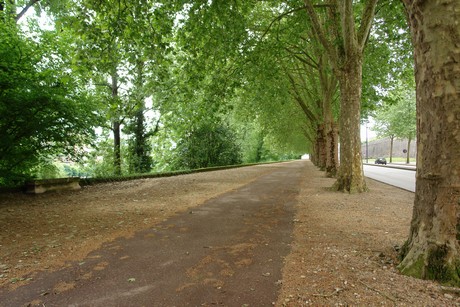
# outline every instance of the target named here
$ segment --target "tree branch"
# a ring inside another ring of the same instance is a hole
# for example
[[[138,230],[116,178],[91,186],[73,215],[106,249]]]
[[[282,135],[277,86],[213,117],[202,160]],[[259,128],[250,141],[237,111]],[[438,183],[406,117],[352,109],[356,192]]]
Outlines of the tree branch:
[[[307,107],[307,105],[301,97],[301,96],[297,88],[296,83],[293,76],[285,69],[287,75],[291,83],[292,87],[293,95],[295,100],[301,108],[308,119],[312,122],[318,122],[318,120],[314,113]]]
[[[361,51],[363,51],[371,28],[373,19],[374,19],[375,11],[377,3],[378,0],[369,0],[369,1],[366,6],[361,19],[361,24],[357,35],[359,47]]]
[[[342,34],[344,45],[345,52],[346,56],[353,54],[356,49],[357,45],[357,41],[355,29],[353,10],[353,0],[340,0],[339,3],[339,10],[341,19],[342,29]]]
[[[307,13],[310,18],[314,32],[318,40],[324,48],[325,51],[328,55],[334,67],[337,65],[338,61],[337,50],[327,38],[324,30],[320,22],[318,15],[315,10],[313,5],[310,0],[304,0],[305,6]]]
[[[21,12],[16,15],[15,20],[17,23],[21,17],[36,3],[40,1],[41,0],[30,0],[27,4],[21,11]]]
[[[305,9],[305,6],[301,6],[303,7],[296,8],[288,11],[281,14],[271,21],[269,25],[263,34],[261,38],[264,38],[265,36],[271,28],[275,22],[279,21],[280,20],[286,16],[298,11]]]
[[[160,126],[161,116],[160,116],[157,121],[154,129],[152,130],[148,133],[147,134],[148,137],[153,136],[158,133]]]
[[[299,54],[293,51],[286,47],[284,49],[295,57],[295,58],[304,63],[315,69],[318,69],[318,66],[316,62],[307,54],[303,52],[300,54],[304,54],[309,60],[306,59],[299,56]]]
[[[108,83],[96,83],[93,85],[98,86],[103,86],[107,87],[111,89],[113,87]]]

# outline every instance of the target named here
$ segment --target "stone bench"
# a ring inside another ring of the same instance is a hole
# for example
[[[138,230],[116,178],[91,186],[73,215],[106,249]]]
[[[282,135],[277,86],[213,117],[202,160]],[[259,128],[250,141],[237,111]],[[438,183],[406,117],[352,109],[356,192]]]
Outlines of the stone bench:
[[[26,193],[34,194],[38,194],[50,191],[73,190],[77,190],[81,188],[79,183],[81,178],[77,177],[67,177],[69,178],[45,179],[37,180],[33,180],[26,182]]]

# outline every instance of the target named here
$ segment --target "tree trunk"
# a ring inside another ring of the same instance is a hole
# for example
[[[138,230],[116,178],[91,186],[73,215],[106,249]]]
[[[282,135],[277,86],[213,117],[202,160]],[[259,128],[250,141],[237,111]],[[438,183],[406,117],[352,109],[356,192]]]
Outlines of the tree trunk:
[[[394,137],[392,134],[390,137],[390,154],[389,163],[392,163],[393,148],[394,142]]]
[[[459,244],[460,234],[460,94],[459,70],[460,56],[458,44],[460,40],[460,28],[458,24],[460,17],[460,7],[457,0],[431,1],[422,1],[404,0],[406,10],[409,20],[414,48],[417,104],[417,176],[415,200],[410,235],[401,252],[402,259],[399,268],[403,274],[428,279],[432,279],[451,284],[460,285],[460,248]]]
[[[335,177],[337,173],[338,163],[338,142],[337,131],[332,110],[333,104],[333,97],[337,87],[337,83],[335,77],[320,71],[321,81],[321,85],[323,89],[322,94],[323,103],[322,108],[325,144],[324,142],[325,150],[325,169],[327,177]]]
[[[116,118],[116,119],[112,120],[112,129],[114,136],[114,161],[113,159],[114,167],[114,175],[122,175],[121,166],[121,131],[120,127],[121,125],[120,121]],[[111,86],[112,92],[112,97],[115,102],[118,98],[118,77],[117,73],[116,66],[111,76],[112,82]]]
[[[120,122],[116,120],[112,122],[112,128],[114,136],[114,162],[113,160],[114,166],[114,174],[116,175],[120,175],[122,174],[121,167],[121,135]]]
[[[146,173],[151,171],[152,164],[152,160],[149,152],[151,147],[148,142],[148,133],[146,133],[145,120],[145,114],[144,116],[145,109],[144,80],[144,62],[139,59],[136,64],[137,68],[137,74],[135,82],[135,94],[134,96],[137,102],[137,109],[135,113],[135,120],[133,124],[133,141],[130,145],[131,157],[129,166],[131,171],[135,173]]]
[[[150,170],[145,164],[146,160],[146,140],[144,128],[145,124],[144,113],[144,108],[142,105],[136,112],[135,116],[134,129],[134,138],[132,151],[133,156],[130,167],[131,171],[135,173],[144,173]]]
[[[318,125],[317,132],[317,140],[318,156],[317,165],[320,169],[320,170],[324,171],[326,166],[326,141],[324,125]]]
[[[319,139],[320,137],[318,133],[318,131],[316,131],[315,140],[313,147],[313,157],[314,157],[312,161],[315,166],[320,168],[321,162],[321,157],[320,159],[321,153],[320,155],[321,150],[320,148],[321,142]]]
[[[410,151],[411,139],[409,136],[407,146],[406,160],[406,164],[409,164],[410,162]]]
[[[354,56],[350,55],[339,77],[341,103],[340,126],[340,165],[336,182],[334,186],[338,191],[344,191],[352,193],[360,193],[367,190],[362,165],[360,131],[360,114],[361,100],[362,78],[362,59],[357,53]]]
[[[327,130],[326,137],[326,177],[335,177],[337,173],[339,164],[338,159],[338,131],[335,123],[333,121],[326,124],[326,132]]]

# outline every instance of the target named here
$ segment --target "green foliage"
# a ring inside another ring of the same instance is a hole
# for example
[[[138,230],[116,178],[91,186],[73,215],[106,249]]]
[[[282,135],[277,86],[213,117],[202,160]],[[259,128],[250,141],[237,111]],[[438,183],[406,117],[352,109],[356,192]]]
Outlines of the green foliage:
[[[76,5],[68,5],[60,10],[49,7],[56,20],[56,24],[60,31],[68,32],[73,39],[74,54],[71,60],[73,71],[81,76],[95,92],[99,102],[99,113],[105,120],[102,126],[111,128],[113,132],[113,172],[121,174],[123,160],[128,160],[131,172],[145,172],[150,170],[152,165],[146,136],[147,132],[143,122],[139,122],[140,117],[146,98],[159,91],[166,76],[164,72],[168,64],[165,55],[170,51],[171,37],[174,20],[175,3],[158,1],[142,0],[135,2],[125,0],[109,1],[80,0]],[[128,124],[127,130],[130,135],[130,148],[129,155],[121,155],[120,127]]]
[[[221,125],[211,125],[206,123],[189,132],[177,145],[175,152],[175,162],[174,164],[176,169],[194,169],[208,167],[228,165],[235,165],[241,163],[241,151],[238,145],[234,133],[228,127]]]
[[[367,43],[365,51],[365,59],[363,65],[363,88],[362,111],[362,118],[367,118],[382,107],[382,99],[384,99],[387,91],[396,87],[398,82],[407,83],[413,82],[413,65],[412,48],[410,34],[403,7],[402,2],[398,0],[391,0],[387,1],[380,1],[377,6],[372,30]]]
[[[297,159],[306,152],[305,144],[299,148],[295,148],[294,146],[279,146],[278,141],[265,132],[255,123],[247,123],[243,126],[239,124],[238,138],[242,153],[242,159],[243,163],[256,163],[270,161],[280,161],[284,160]],[[238,124],[236,124],[237,128]]]
[[[60,167],[58,163],[56,163],[52,157],[47,158],[42,156],[38,164],[33,167],[30,171],[34,178],[40,179],[44,179],[64,177],[66,175],[65,174]]]
[[[321,120],[321,102],[326,91],[330,100],[334,120],[338,119],[337,93],[323,49],[313,38],[310,23],[303,8],[305,1],[224,1],[80,0],[51,0],[34,4],[37,14],[46,13],[52,20],[56,31],[42,32],[37,22],[28,21],[30,41],[17,35],[18,44],[13,38],[5,39],[16,32],[12,30],[1,38],[0,63],[9,67],[10,71],[0,70],[0,82],[11,83],[17,90],[9,90],[8,99],[15,99],[14,106],[0,109],[7,118],[15,118],[18,112],[24,112],[21,127],[30,129],[37,139],[29,138],[27,144],[36,142],[47,150],[22,147],[26,160],[17,162],[16,174],[32,174],[32,168],[56,154],[73,155],[77,144],[90,144],[93,127],[100,126],[115,132],[119,125],[123,128],[119,145],[110,143],[113,135],[106,131],[86,159],[81,170],[67,169],[67,173],[85,172],[94,176],[107,176],[120,171],[114,164],[120,163],[123,173],[138,173],[159,170],[245,161],[254,162],[295,157],[308,151]],[[400,6],[383,5],[377,9],[377,28],[369,38],[364,90],[368,104],[375,104],[383,88],[393,83],[386,81],[406,70],[406,61],[400,70],[396,60],[406,48],[405,31],[399,31],[402,22]],[[152,108],[162,119],[154,129],[145,117],[147,98],[154,100]],[[120,147],[122,159],[117,159],[116,146]],[[35,129],[46,131],[46,136],[35,133]],[[0,127],[5,127],[8,121],[1,119]],[[22,156],[14,152],[7,152],[7,156]],[[356,3],[358,14],[363,5]],[[102,121],[96,120],[94,108]],[[14,169],[4,166],[5,172]],[[57,118],[67,119],[61,124]]]
[[[33,42],[22,36],[17,28],[0,22],[0,30],[3,34],[0,38],[0,128],[2,132],[0,136],[0,184],[12,184],[17,181],[32,175],[33,168],[38,165],[42,158],[59,153],[76,159],[81,153],[81,145],[90,144],[93,137],[93,126],[98,123],[92,108],[91,99],[83,89],[70,77],[55,51],[50,51],[47,47]],[[41,37],[44,41],[48,40],[50,34],[46,33]]]
[[[252,122],[256,122],[261,139],[270,140],[270,147],[276,143],[279,149],[284,147],[288,153],[293,146],[298,148],[299,143],[292,144],[291,142],[301,142],[305,149],[307,142],[304,133],[305,117],[297,105],[292,103],[289,81],[285,76],[281,59],[284,55],[283,46],[277,39],[281,35],[271,34],[262,38],[272,19],[276,17],[282,7],[277,7],[278,1],[268,4],[260,1],[226,2],[189,1],[188,5],[184,6],[183,15],[186,16],[177,30],[177,37],[179,49],[176,60],[178,71],[174,74],[180,95],[173,100],[183,106],[174,113],[183,118],[176,121],[186,120],[192,126],[206,118],[211,114],[237,115],[230,123],[235,130],[250,131]],[[260,160],[256,149],[251,158],[245,154],[244,160]],[[242,141],[243,152],[250,152],[248,142]],[[250,142],[257,149],[259,141]],[[244,137],[246,133],[239,133],[239,138]],[[293,124],[286,125],[286,120]],[[242,126],[248,126],[244,130]]]
[[[264,136],[262,132],[258,130],[253,129],[249,131],[245,131],[243,140],[242,145],[243,159],[242,157],[244,163],[254,163],[262,161],[266,157],[267,150],[264,145]]]
[[[375,124],[372,130],[376,131],[379,137],[392,137],[408,139],[414,140],[416,133],[416,110],[415,89],[410,85],[405,85],[401,84],[393,90],[389,92],[385,99],[386,103],[382,108],[376,111],[375,120]]]

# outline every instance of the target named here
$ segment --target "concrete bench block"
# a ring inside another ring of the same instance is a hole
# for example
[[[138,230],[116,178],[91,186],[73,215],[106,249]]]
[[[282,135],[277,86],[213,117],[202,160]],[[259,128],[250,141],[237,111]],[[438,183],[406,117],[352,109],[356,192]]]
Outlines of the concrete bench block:
[[[81,188],[79,183],[81,179],[78,177],[70,177],[66,178],[48,179],[37,180],[33,180],[26,182],[26,193],[35,194],[40,194],[49,191],[77,190]]]

